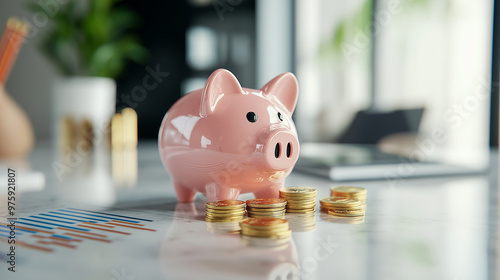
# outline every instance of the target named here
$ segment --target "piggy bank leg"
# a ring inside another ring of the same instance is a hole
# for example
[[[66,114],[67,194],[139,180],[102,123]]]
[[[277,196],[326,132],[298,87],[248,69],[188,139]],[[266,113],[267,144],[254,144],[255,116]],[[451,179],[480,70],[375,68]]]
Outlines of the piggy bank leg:
[[[278,198],[279,196],[279,190],[284,187],[284,182],[280,182],[282,183],[277,183],[263,189],[257,192],[254,192],[254,194],[256,198]]]
[[[222,200],[236,200],[240,194],[240,190],[236,188],[231,188],[227,187],[214,183],[210,183],[205,186],[206,195],[207,195],[209,201]]]
[[[177,198],[179,202],[193,202],[197,192],[184,186],[179,183],[174,181],[173,183]]]

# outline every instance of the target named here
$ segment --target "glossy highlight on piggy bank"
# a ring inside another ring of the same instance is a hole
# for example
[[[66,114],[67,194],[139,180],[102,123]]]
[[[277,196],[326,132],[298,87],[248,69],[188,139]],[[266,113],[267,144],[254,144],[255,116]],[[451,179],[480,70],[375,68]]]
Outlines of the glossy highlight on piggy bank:
[[[205,193],[210,201],[222,199],[236,199],[242,193],[254,193],[257,198],[278,197],[279,189],[283,187],[285,179],[291,171],[297,160],[299,153],[299,145],[296,129],[291,117],[296,105],[298,94],[298,83],[293,73],[284,73],[271,80],[259,90],[242,88],[233,74],[226,70],[220,69],[212,73],[203,88],[189,93],[177,101],[169,110],[163,120],[159,133],[159,148],[162,161],[170,175],[179,201],[184,203],[193,201],[197,192]]]

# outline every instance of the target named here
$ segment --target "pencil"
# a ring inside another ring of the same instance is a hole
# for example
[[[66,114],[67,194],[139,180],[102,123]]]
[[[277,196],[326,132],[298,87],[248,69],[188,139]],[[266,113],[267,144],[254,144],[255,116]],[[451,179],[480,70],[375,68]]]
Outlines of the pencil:
[[[5,84],[14,63],[17,57],[19,51],[29,30],[29,24],[22,21],[12,16],[8,21],[0,42],[0,83]]]

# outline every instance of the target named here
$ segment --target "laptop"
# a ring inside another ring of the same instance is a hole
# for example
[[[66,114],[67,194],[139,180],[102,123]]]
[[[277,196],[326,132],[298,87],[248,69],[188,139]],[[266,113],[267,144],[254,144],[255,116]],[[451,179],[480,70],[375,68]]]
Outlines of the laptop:
[[[318,143],[303,143],[301,146],[300,156],[295,166],[294,171],[307,173],[328,178],[334,181],[389,180],[435,176],[445,176],[468,175],[482,174],[488,171],[488,164],[467,165],[429,160],[422,161],[385,153],[377,149],[376,145],[346,144]]]

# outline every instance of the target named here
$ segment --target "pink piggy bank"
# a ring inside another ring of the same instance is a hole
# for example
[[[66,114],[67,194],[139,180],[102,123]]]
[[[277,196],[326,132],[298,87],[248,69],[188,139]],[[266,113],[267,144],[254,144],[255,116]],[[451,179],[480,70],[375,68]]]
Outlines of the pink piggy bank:
[[[176,102],[165,115],[159,133],[159,148],[162,161],[170,175],[179,201],[184,203],[193,201],[197,192],[205,193],[209,200],[236,199],[240,193],[254,193],[257,198],[278,197],[285,180],[295,164],[299,154],[299,146],[296,129],[291,117],[296,105],[298,94],[298,83],[293,73],[284,73],[274,78],[259,90],[242,88],[233,74],[222,68],[212,73],[203,88],[189,93]]]

